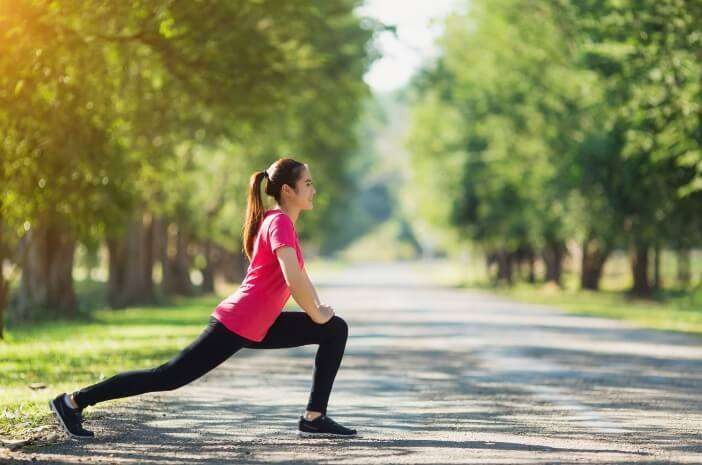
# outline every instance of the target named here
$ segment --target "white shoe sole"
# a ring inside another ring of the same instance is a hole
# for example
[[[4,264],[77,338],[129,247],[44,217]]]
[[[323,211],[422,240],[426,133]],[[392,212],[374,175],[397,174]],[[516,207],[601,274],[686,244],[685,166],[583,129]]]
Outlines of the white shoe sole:
[[[55,415],[62,430],[72,438],[79,439],[91,439],[95,436],[82,436],[76,435],[70,432],[64,422],[61,416],[58,412],[54,405],[53,400],[49,402],[50,408]]]

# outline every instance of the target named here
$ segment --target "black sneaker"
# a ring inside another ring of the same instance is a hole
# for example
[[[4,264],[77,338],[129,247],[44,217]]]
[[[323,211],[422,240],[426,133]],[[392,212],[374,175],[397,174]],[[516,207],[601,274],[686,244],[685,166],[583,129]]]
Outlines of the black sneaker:
[[[298,435],[305,437],[350,437],[356,435],[356,430],[347,428],[337,423],[326,415],[320,415],[320,416],[311,421],[307,420],[302,416],[300,418],[298,428],[299,430]]]
[[[74,438],[89,438],[94,437],[94,433],[83,428],[82,425],[83,418],[80,409],[73,409],[67,406],[64,400],[65,394],[61,394],[49,402],[50,407],[56,416],[60,425],[64,431]]]

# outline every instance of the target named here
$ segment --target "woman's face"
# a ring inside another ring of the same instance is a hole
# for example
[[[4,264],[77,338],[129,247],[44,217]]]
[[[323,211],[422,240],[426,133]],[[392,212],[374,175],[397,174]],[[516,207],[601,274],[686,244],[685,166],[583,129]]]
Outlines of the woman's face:
[[[292,203],[302,210],[309,210],[313,209],[313,198],[316,193],[316,190],[313,184],[312,177],[307,165],[305,165],[299,178],[296,184],[296,190],[288,189],[290,193],[288,197],[288,202]]]

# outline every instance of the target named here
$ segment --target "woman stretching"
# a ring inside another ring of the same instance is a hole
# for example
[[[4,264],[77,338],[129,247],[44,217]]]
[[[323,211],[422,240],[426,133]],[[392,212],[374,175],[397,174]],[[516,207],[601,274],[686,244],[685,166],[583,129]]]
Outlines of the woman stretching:
[[[101,382],[68,394],[60,394],[49,403],[64,430],[72,437],[93,437],[94,433],[83,428],[81,411],[86,407],[103,401],[157,391],[173,390],[189,383],[216,367],[242,348],[259,349],[287,348],[315,344],[319,345],[315,359],[312,388],[306,410],[298,422],[299,435],[308,436],[354,436],[356,431],[340,425],[326,415],[328,401],[334,380],[344,353],[348,331],[346,322],[334,314],[332,307],[322,304],[305,270],[303,256],[294,225],[301,211],[312,209],[315,191],[308,166],[289,158],[277,160],[269,169],[251,175],[243,237],[244,249],[251,262],[246,275],[238,290],[220,303],[213,312],[208,326],[198,338],[170,361],[156,368],[121,373]],[[267,178],[265,192],[276,200],[276,207],[265,212],[260,191],[263,178]],[[281,312],[290,294],[305,312]]]

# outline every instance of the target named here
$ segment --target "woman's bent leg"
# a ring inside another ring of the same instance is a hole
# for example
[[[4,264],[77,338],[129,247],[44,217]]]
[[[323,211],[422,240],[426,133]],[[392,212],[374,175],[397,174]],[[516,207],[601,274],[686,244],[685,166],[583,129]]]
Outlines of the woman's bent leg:
[[[282,312],[271,327],[262,341],[257,343],[250,343],[245,347],[252,348],[270,349],[296,347],[304,345],[319,344],[315,359],[312,390],[308,401],[307,410],[320,412],[326,414],[327,406],[334,380],[342,360],[348,335],[348,327],[346,323],[341,317],[335,316],[324,324],[316,324],[305,312]]]
[[[77,391],[74,395],[75,401],[81,409],[87,406],[108,400],[136,395],[148,392],[172,390],[187,384],[203,375],[220,364],[237,351],[243,347],[245,340],[228,330],[220,323],[216,319],[212,318],[209,325],[197,339],[171,360],[156,368],[144,370],[139,370],[121,373],[101,382]]]

